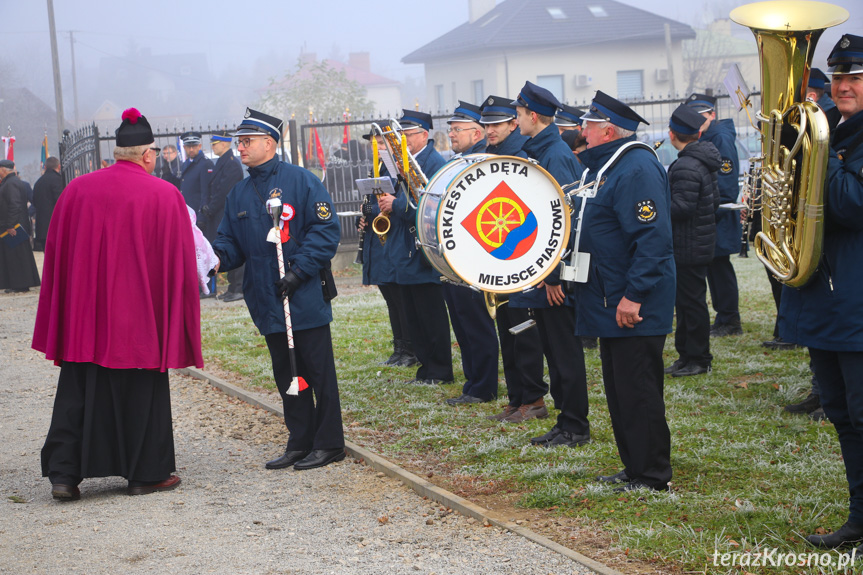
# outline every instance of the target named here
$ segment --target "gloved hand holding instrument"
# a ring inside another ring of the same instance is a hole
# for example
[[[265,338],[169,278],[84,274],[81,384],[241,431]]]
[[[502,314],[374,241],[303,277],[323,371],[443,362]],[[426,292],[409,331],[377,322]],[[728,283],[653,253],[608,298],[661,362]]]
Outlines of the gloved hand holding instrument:
[[[300,277],[290,269],[286,275],[279,222],[282,212],[282,204],[279,198],[268,199],[266,206],[273,219],[274,226],[268,233],[267,241],[276,244],[277,258],[280,278],[276,285],[278,292],[283,298],[283,303],[285,316],[292,380],[286,395],[298,395],[300,391],[307,389],[309,385],[302,377],[298,377],[294,348],[292,325],[289,302],[290,298],[302,281]]]

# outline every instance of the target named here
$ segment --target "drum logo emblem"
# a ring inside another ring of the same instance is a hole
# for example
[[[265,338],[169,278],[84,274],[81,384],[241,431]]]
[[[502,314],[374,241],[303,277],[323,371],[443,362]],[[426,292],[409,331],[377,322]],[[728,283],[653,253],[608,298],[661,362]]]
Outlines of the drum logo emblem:
[[[500,182],[475,208],[461,223],[467,231],[486,252],[500,260],[510,260],[519,258],[530,250],[537,237],[537,218],[526,204],[521,200],[505,182]]]

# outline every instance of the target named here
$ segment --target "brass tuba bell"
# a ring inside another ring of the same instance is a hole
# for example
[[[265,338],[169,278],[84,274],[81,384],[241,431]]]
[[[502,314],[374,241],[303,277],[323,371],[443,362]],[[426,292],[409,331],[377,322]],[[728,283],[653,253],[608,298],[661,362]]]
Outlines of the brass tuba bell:
[[[757,116],[761,123],[762,155],[752,160],[756,165],[743,190],[749,190],[751,207],[761,209],[762,229],[756,236],[754,244],[757,257],[777,280],[792,287],[801,287],[807,283],[818,266],[822,252],[825,192],[824,188],[829,150],[829,129],[826,116],[815,103],[804,100],[816,43],[825,29],[846,21],[849,14],[844,8],[821,2],[789,0],[760,2],[735,8],[730,15],[731,20],[752,29],[758,45],[761,71],[762,109]]]

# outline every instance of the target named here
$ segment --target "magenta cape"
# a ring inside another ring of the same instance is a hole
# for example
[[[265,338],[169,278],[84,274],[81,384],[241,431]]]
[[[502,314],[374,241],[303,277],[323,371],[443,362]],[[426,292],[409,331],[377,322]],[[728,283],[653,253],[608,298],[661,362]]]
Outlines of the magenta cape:
[[[172,184],[148,174],[140,165],[120,160],[114,165],[74,179],[62,193],[54,211],[46,243],[43,277],[32,347],[55,361],[88,362],[115,369],[140,368],[163,371],[192,365],[202,367],[200,327],[200,306],[194,243],[190,220],[183,197]]]

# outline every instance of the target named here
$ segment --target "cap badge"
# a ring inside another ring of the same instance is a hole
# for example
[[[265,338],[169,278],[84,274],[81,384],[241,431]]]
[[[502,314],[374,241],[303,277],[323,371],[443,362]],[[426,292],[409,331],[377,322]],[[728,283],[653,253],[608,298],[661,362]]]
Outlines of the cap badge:
[[[850,39],[846,36],[841,39],[841,40],[839,44],[842,49],[847,49],[850,45]]]
[[[493,98],[489,98],[488,103],[490,105],[494,105],[494,101]]]
[[[244,115],[244,118],[249,118],[251,115],[251,110],[248,108],[247,108]]]

